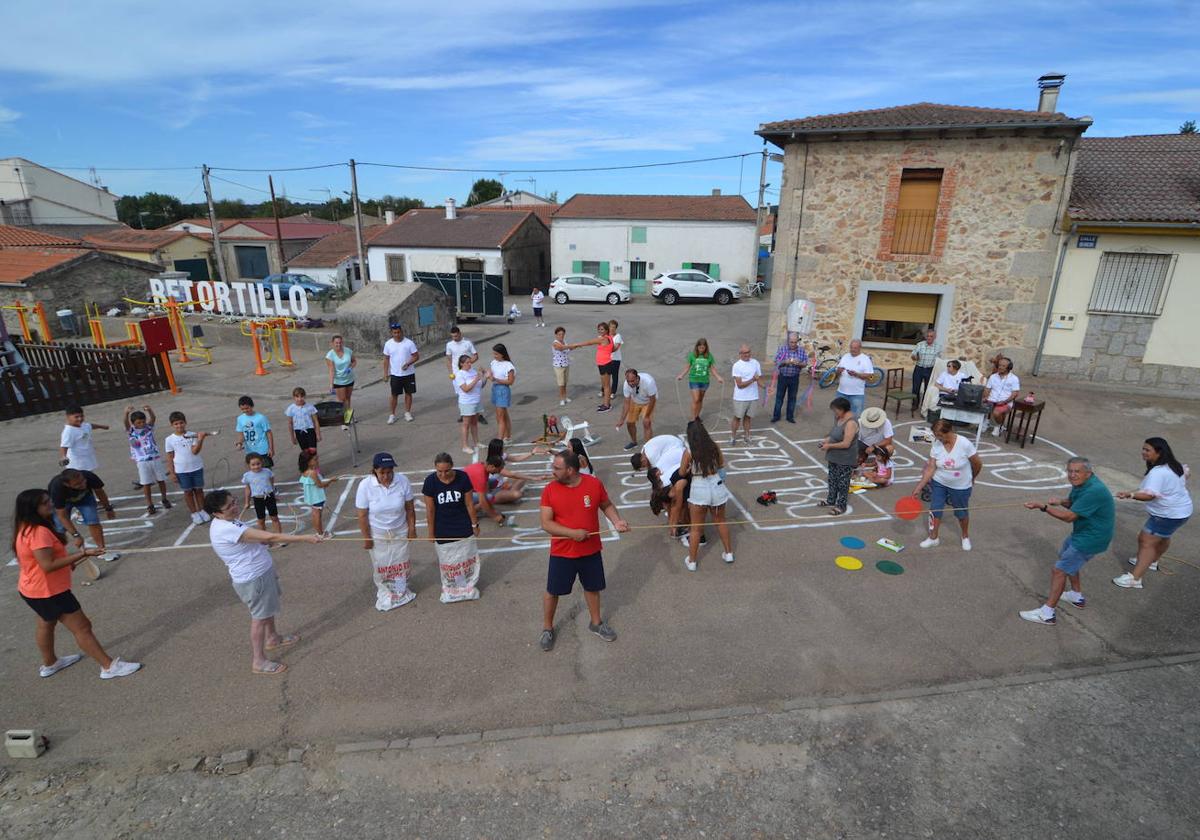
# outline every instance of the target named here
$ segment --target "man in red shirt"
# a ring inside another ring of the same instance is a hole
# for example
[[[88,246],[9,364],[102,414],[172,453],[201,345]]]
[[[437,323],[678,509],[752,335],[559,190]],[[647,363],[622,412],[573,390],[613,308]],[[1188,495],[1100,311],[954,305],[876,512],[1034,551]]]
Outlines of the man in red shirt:
[[[599,530],[599,511],[603,512],[618,532],[628,532],[629,526],[619,515],[601,482],[593,476],[580,474],[580,460],[574,452],[566,451],[555,455],[552,468],[554,480],[544,488],[541,499],[541,526],[552,537],[546,592],[544,596],[544,627],[539,643],[543,651],[552,650],[555,640],[554,619],[559,597],[570,594],[577,576],[583,586],[590,617],[589,630],[607,642],[616,640],[616,634],[601,617],[600,593],[605,587]]]

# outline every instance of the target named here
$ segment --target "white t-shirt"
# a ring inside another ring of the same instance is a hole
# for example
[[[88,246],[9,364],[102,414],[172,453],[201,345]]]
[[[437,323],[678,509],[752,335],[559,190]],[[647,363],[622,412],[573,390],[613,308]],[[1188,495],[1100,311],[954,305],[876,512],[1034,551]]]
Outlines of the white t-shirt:
[[[382,486],[374,475],[369,476],[360,483],[356,493],[356,509],[368,511],[368,520],[372,530],[394,531],[404,529],[407,524],[405,503],[413,500],[414,496],[411,486],[406,477],[396,472],[389,487]]]
[[[1011,372],[1002,378],[999,373],[993,373],[986,382],[986,387],[989,391],[988,400],[995,404],[1006,402],[1012,394],[1020,390],[1020,382],[1018,377]]]
[[[657,396],[657,386],[653,377],[649,373],[639,372],[639,380],[636,387],[630,385],[627,379],[623,385],[623,395],[625,399],[630,399],[635,403],[644,405],[649,403],[650,399]]]
[[[944,486],[953,489],[965,489],[971,487],[973,482],[971,466],[969,462],[970,457],[976,455],[976,449],[971,440],[961,434],[957,434],[952,450],[948,451],[940,440],[935,439],[930,451],[936,465],[933,479]]]
[[[509,361],[497,360],[490,361],[490,369],[494,380],[500,380],[507,379],[510,373],[515,371],[515,365]],[[495,383],[499,385],[505,383]]]
[[[1193,511],[1193,505],[1186,486],[1186,481],[1189,474],[1188,468],[1184,467],[1184,476],[1177,476],[1168,465],[1162,464],[1152,468],[1144,477],[1139,490],[1148,493],[1152,493],[1157,497],[1146,503],[1147,514],[1170,519],[1181,519],[1189,517]]]
[[[737,387],[736,382],[733,392],[733,399],[739,401],[754,401],[759,399],[759,387],[757,378],[762,375],[761,364],[754,358],[747,360],[737,360],[732,367],[732,374],[735,378],[743,380],[753,380],[749,385],[743,388]]]
[[[294,402],[286,408],[284,414],[292,419],[292,427],[294,431],[301,431],[312,430],[314,427],[313,417],[317,414],[317,409],[311,404],[306,403],[302,405],[296,405]]]
[[[229,521],[214,517],[210,525],[210,539],[212,547],[217,555],[227,566],[232,582],[237,583],[249,582],[271,570],[272,560],[267,545],[260,543],[242,541],[247,525],[239,520]]]
[[[87,422],[83,422],[79,427],[64,425],[59,445],[67,449],[68,467],[73,469],[95,471],[99,469],[98,462],[92,439],[93,426]]]
[[[935,385],[949,389],[956,392],[963,377],[961,369],[959,373],[951,373],[948,369],[939,375],[936,380]]]
[[[860,420],[859,425],[859,440],[868,446],[876,445],[886,439],[894,437],[894,428],[889,419],[885,418],[883,425],[875,429],[868,429]]]
[[[482,373],[473,369],[460,369],[454,375],[455,392],[460,403],[469,404],[476,404],[480,403],[484,377]],[[474,384],[469,392],[462,390],[462,386],[471,383],[474,379]]]
[[[164,453],[174,453],[173,461],[176,474],[181,474],[193,472],[203,468],[203,461],[201,456],[193,453],[192,449],[196,442],[196,437],[193,432],[183,436],[174,433],[164,438]]]
[[[458,341],[449,341],[446,345],[445,355],[450,357],[451,367],[454,371],[458,371],[458,361],[462,355],[474,356],[477,352],[475,347],[472,342],[466,339]]]
[[[857,356],[845,353],[838,362],[838,367],[843,369],[838,386],[838,393],[854,396],[864,394],[866,386],[865,380],[849,375],[849,370],[864,374],[869,374],[873,372],[874,368],[870,358],[864,353],[860,352]]]
[[[642,450],[643,456],[650,462],[651,466],[660,470],[664,484],[669,482],[672,473],[680,467],[686,447],[678,435],[658,435],[647,441]]]
[[[623,346],[623,338],[618,331],[612,338],[614,349],[611,355],[611,361],[622,361],[621,347]]]
[[[532,293],[531,296],[531,304],[533,308],[542,308],[542,307],[545,296],[540,290]]]
[[[407,337],[398,342],[393,338],[388,339],[383,348],[383,353],[389,360],[389,375],[394,376],[407,376],[415,373],[415,368],[407,368],[411,360],[418,352],[418,347]]]

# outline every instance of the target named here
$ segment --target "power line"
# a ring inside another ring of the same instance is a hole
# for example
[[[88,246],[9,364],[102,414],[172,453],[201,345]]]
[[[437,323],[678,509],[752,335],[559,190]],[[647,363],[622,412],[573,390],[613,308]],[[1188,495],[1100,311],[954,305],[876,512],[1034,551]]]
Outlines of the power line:
[[[35,164],[46,169],[74,171],[89,171],[94,169],[98,172],[146,172],[199,170],[200,166],[154,167],[103,167],[81,166],[66,166],[39,164]]]
[[[756,152],[704,158],[653,163],[613,166],[570,168],[504,169],[505,174],[526,173],[573,173],[632,170],[739,159],[758,155],[762,152]],[[369,166],[410,170],[485,174],[498,172],[500,168],[464,168],[427,166],[370,162],[359,162],[358,166]]]
[[[341,167],[348,167],[348,163],[343,162],[309,166],[292,167],[254,168],[238,168],[214,166],[208,168],[211,171],[224,171],[250,173],[270,173],[285,172],[308,171]]]
[[[269,195],[269,191],[263,189],[224,178],[214,175],[209,176],[214,180],[215,180],[245,189],[255,191]]]

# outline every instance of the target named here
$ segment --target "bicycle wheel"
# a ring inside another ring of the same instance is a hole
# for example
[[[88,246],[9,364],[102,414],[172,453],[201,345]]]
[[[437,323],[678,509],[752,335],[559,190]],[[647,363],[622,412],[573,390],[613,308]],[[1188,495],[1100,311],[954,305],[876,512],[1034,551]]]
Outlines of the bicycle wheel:
[[[834,385],[838,378],[837,373],[837,364],[832,360],[828,360],[820,364],[817,370],[818,383],[820,388],[825,389]]]
[[[864,382],[866,387],[870,388],[879,386],[883,379],[883,373],[879,369],[875,369]]]

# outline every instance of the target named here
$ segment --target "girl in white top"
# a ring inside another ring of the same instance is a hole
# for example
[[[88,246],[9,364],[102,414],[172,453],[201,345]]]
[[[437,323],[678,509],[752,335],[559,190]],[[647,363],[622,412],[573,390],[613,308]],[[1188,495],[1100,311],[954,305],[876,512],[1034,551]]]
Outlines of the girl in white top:
[[[473,368],[471,356],[464,354],[458,358],[458,370],[454,376],[454,385],[458,400],[458,408],[461,420],[462,451],[466,454],[473,454],[478,443],[478,408],[485,379],[484,373]]]
[[[495,409],[498,428],[497,435],[507,442],[511,442],[511,420],[509,414],[512,397],[512,386],[515,381],[515,369],[505,345],[501,343],[494,345],[489,377],[492,382],[492,401]]]
[[[538,287],[534,287],[531,294],[531,305],[537,328],[546,326],[543,319],[543,306],[545,295]]]
[[[210,541],[214,552],[226,564],[234,590],[249,609],[251,618],[252,673],[270,675],[281,674],[287,670],[286,664],[268,659],[266,654],[295,644],[301,638],[297,635],[282,635],[276,630],[275,617],[279,608],[280,590],[272,559],[266,544],[295,542],[320,543],[325,538],[320,534],[280,534],[246,526],[240,519],[241,507],[234,495],[225,490],[215,490],[205,496],[204,509],[211,516]]]
[[[1114,578],[1113,582],[1120,587],[1139,589],[1143,587],[1142,579],[1146,571],[1157,571],[1159,560],[1170,545],[1172,535],[1186,522],[1193,512],[1193,505],[1186,484],[1190,471],[1176,459],[1167,441],[1160,437],[1153,437],[1145,440],[1140,453],[1146,464],[1146,472],[1140,487],[1134,492],[1121,491],[1115,495],[1120,499],[1133,499],[1145,502],[1148,518],[1139,535],[1137,557],[1128,561],[1134,567],[1133,571]]]
[[[710,510],[724,549],[721,557],[727,565],[734,562],[730,531],[726,522],[725,507],[729,494],[723,478],[724,457],[720,449],[710,435],[699,418],[690,421],[687,426],[687,450],[683,453],[680,472],[691,476],[688,504],[690,520],[690,531],[688,545],[688,556],[684,558],[685,568],[690,571],[696,571],[700,540],[706,516]]]
[[[941,418],[931,426],[935,439],[920,481],[911,493],[916,498],[927,484],[931,486],[932,496],[930,508],[929,536],[919,544],[923,549],[940,545],[939,532],[945,505],[949,503],[959,523],[962,535],[962,547],[965,552],[970,550],[968,505],[974,479],[982,469],[982,463],[972,442],[964,436],[957,434],[952,423]]]

